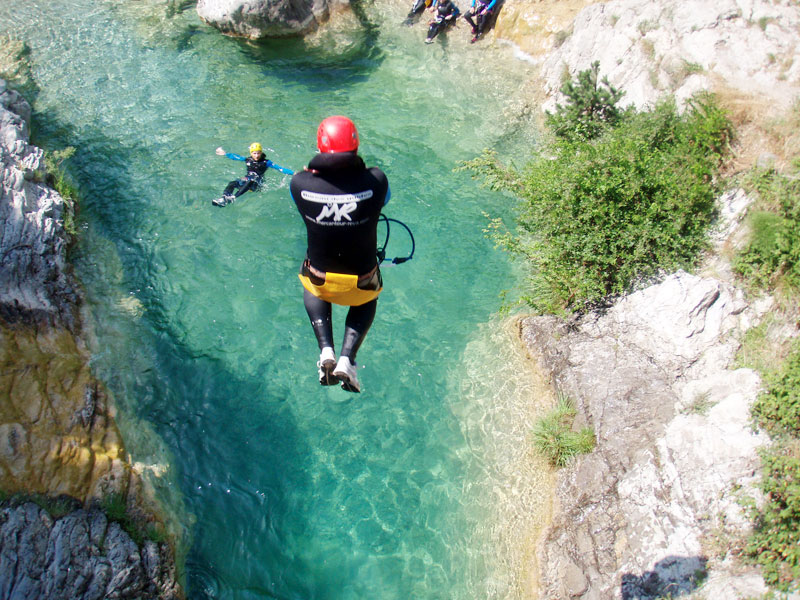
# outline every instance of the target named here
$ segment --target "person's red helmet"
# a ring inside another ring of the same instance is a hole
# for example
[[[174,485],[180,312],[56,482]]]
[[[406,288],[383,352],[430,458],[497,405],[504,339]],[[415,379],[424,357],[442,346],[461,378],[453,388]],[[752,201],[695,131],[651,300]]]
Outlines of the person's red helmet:
[[[341,152],[350,152],[358,150],[359,139],[357,130],[353,122],[345,116],[332,116],[325,119],[320,123],[317,134],[317,146],[320,152],[326,153]]]

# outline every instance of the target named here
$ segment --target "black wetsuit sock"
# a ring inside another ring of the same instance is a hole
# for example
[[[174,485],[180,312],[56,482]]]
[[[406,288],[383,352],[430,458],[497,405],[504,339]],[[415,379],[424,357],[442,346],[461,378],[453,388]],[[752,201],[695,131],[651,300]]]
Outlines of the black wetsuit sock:
[[[331,304],[318,298],[306,290],[304,290],[304,304],[321,351],[324,347],[334,347],[333,339],[331,314],[332,310]]]
[[[346,356],[354,363],[358,351],[366,335],[370,328],[375,316],[377,308],[377,298],[363,305],[350,307],[346,318],[345,327],[345,331],[340,356]]]

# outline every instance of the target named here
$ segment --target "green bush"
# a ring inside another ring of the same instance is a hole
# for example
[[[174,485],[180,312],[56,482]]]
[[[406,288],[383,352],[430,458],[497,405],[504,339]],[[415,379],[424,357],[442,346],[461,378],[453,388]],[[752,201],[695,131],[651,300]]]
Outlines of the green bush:
[[[584,428],[579,431],[571,431],[576,412],[573,402],[566,396],[559,394],[556,407],[536,422],[533,431],[533,438],[535,447],[540,454],[546,458],[551,465],[559,467],[565,466],[574,456],[590,452],[595,447],[595,437],[591,428]]]
[[[767,500],[764,507],[756,515],[756,528],[747,545],[747,552],[760,567],[765,580],[768,584],[782,591],[797,590],[800,582],[800,442],[796,439],[780,445],[762,456],[762,465],[763,469],[761,486],[766,495]]]
[[[771,290],[782,287],[797,288],[800,283],[800,191],[800,168],[794,174],[786,176],[774,170],[755,170],[743,185],[758,195],[757,207],[748,216],[751,232],[750,240],[744,251],[734,258],[734,270],[750,285],[758,289]]]
[[[796,437],[800,435],[800,342],[798,342],[778,373],[770,373],[765,376],[767,388],[766,392],[760,395],[753,407],[753,412],[762,427],[772,434],[789,434]]]
[[[79,196],[78,189],[67,177],[63,163],[75,154],[75,148],[71,146],[60,150],[45,153],[45,164],[47,172],[46,183],[62,196],[64,200],[64,229],[71,236],[76,236],[75,211]]]
[[[616,104],[622,95],[604,80],[603,86],[597,85],[597,62],[591,70],[580,73],[576,81],[565,84],[563,90],[570,101],[546,119],[552,135],[534,159],[520,172],[504,167],[490,150],[461,167],[481,176],[490,188],[509,191],[521,198],[516,231],[494,231],[495,239],[510,251],[524,257],[531,273],[529,288],[521,297],[540,312],[582,311],[602,303],[663,270],[692,267],[708,244],[707,229],[715,218],[715,200],[720,191],[716,183],[719,169],[728,153],[734,130],[712,94],[697,95],[680,114],[672,100],[659,103],[653,111],[618,110]]]

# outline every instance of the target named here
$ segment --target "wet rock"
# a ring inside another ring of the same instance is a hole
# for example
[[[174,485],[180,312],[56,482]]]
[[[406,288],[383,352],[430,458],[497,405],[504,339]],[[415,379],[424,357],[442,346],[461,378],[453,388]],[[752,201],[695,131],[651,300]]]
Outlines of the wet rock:
[[[135,599],[147,598],[168,600],[182,598],[174,570],[163,566],[171,563],[169,547],[148,541],[140,548],[116,522],[110,522],[101,511],[79,509],[55,520],[36,504],[29,502],[18,506],[6,506],[0,509],[0,597],[26,600],[68,598],[76,600]]]
[[[670,593],[685,594],[697,588],[709,569],[717,579],[747,577],[749,585],[764,586],[757,573],[727,573],[718,561],[712,564],[704,541],[712,531],[734,536],[746,534],[750,525],[737,501],[738,494],[758,495],[754,485],[759,463],[757,449],[767,438],[750,430],[749,408],[761,388],[758,374],[748,369],[729,370],[742,333],[760,317],[736,289],[720,281],[679,272],[660,283],[626,296],[608,310],[568,322],[551,317],[532,317],[523,321],[522,337],[556,387],[575,399],[579,409],[577,426],[590,425],[598,439],[596,451],[578,460],[559,474],[557,493],[560,509],[542,545],[542,598],[658,598]]]

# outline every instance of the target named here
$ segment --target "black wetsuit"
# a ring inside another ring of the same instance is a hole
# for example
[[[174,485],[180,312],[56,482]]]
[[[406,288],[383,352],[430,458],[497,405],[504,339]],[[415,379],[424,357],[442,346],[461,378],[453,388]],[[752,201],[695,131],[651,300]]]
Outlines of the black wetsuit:
[[[374,270],[374,275],[365,282],[363,289],[379,289],[382,284],[377,259],[377,226],[382,207],[388,202],[390,195],[388,180],[380,169],[366,167],[362,159],[354,152],[319,153],[310,162],[306,170],[294,175],[290,184],[291,194],[307,228],[307,255],[300,272],[318,285],[325,282],[313,271],[361,275],[368,274]],[[377,303],[377,298],[359,306],[350,306],[346,320],[344,340],[340,356],[348,356],[354,363],[356,353],[374,319]],[[306,289],[304,293],[304,303],[321,349],[327,346],[333,347],[331,316],[331,304],[313,295]]]
[[[237,191],[234,197],[238,197],[250,190],[256,191],[262,183],[263,175],[272,163],[267,159],[262,152],[260,160],[256,160],[251,157],[243,157],[239,155],[231,153],[226,153],[225,156],[233,160],[243,160],[246,164],[247,173],[245,177],[229,182],[223,193],[223,197],[232,195],[235,188]]]
[[[436,19],[430,25],[426,41],[430,41],[444,29],[454,23],[460,14],[458,7],[450,0],[440,0],[436,7],[437,15]]]
[[[483,35],[484,30],[491,16],[497,0],[472,0],[471,8],[465,13],[464,18],[470,25],[475,36],[474,41]],[[473,17],[477,17],[477,22],[473,21]]]

